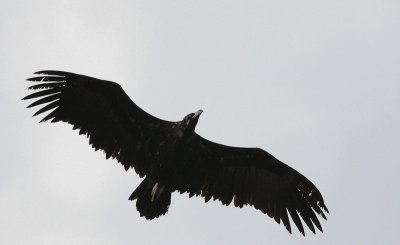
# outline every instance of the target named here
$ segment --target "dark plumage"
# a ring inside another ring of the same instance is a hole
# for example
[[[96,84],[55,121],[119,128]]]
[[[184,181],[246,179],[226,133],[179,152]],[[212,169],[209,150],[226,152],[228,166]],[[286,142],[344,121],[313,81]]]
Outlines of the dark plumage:
[[[143,181],[131,195],[129,200],[136,200],[136,206],[141,215],[150,220],[166,213],[170,204],[172,192],[189,193],[189,198],[194,195],[204,197],[206,202],[211,199],[221,201],[225,206],[233,202],[238,207],[250,205],[271,217],[278,223],[282,222],[290,233],[289,213],[300,232],[305,235],[301,219],[315,233],[315,226],[322,232],[321,226],[316,214],[326,219],[324,212],[329,212],[318,189],[308,179],[292,168],[277,159],[262,149],[231,147],[215,143],[203,138],[194,132],[201,110],[186,116],[182,121],[172,122],[161,120],[147,113],[137,106],[116,83],[68,72],[47,70],[36,72],[37,76],[26,80],[38,83],[28,88],[37,91],[23,98],[28,99],[39,98],[27,107],[31,107],[46,104],[33,116],[54,109],[41,120],[55,122],[61,121],[69,123],[82,134],[86,134],[93,148],[103,150],[107,157],[116,158],[126,169],[133,168],[140,177],[145,177]]]

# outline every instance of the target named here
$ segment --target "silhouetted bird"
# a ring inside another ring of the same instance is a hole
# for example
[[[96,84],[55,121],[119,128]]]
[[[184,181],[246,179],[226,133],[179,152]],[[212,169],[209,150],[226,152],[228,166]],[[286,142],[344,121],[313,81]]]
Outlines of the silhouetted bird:
[[[48,103],[33,116],[54,109],[41,120],[55,122],[62,121],[73,125],[73,129],[78,129],[80,134],[86,134],[93,148],[104,150],[107,159],[111,157],[117,159],[126,169],[133,168],[140,177],[146,177],[131,195],[129,200],[136,200],[137,211],[148,219],[154,219],[167,212],[171,201],[171,192],[189,193],[189,197],[202,195],[207,203],[210,199],[221,201],[225,206],[233,202],[236,207],[250,205],[271,217],[278,223],[282,222],[288,231],[291,232],[288,213],[299,230],[304,236],[304,231],[300,216],[311,231],[315,233],[314,225],[322,232],[322,228],[316,214],[326,219],[324,212],[329,213],[323,199],[315,185],[297,171],[277,159],[262,149],[231,147],[212,142],[198,135],[195,131],[202,110],[186,115],[182,121],[172,122],[159,119],[145,112],[134,103],[117,83],[111,82],[77,74],[60,71],[47,70],[36,72],[37,76],[26,80],[39,83],[28,88],[39,91],[22,98],[24,99],[41,98],[27,107],[31,107]]]

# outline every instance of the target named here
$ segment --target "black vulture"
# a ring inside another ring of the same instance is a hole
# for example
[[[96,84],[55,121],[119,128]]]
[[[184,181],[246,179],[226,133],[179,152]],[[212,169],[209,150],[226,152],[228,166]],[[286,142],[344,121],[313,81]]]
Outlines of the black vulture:
[[[62,121],[73,125],[74,129],[87,136],[93,148],[104,150],[107,159],[112,157],[122,164],[126,170],[133,168],[143,180],[128,199],[135,200],[138,212],[147,219],[153,219],[165,214],[171,204],[171,192],[187,193],[191,196],[202,196],[207,203],[210,199],[219,201],[228,206],[232,201],[235,207],[252,206],[272,218],[278,223],[282,222],[291,234],[289,215],[301,233],[305,234],[301,218],[311,231],[315,233],[314,225],[322,232],[321,226],[316,214],[326,219],[325,212],[329,213],[321,194],[314,184],[301,174],[260,148],[248,148],[232,147],[212,142],[194,132],[202,110],[187,115],[180,121],[174,122],[161,120],[149,114],[136,105],[127,95],[119,84],[82,75],[61,71],[46,70],[36,72],[36,76],[26,80],[38,83],[28,88],[37,91],[22,99],[40,98],[27,107],[46,104],[33,115],[53,110],[41,120],[55,122]]]

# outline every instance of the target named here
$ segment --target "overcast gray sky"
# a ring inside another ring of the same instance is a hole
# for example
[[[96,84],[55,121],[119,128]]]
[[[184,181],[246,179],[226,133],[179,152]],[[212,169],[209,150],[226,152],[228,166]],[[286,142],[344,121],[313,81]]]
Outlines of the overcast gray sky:
[[[351,0],[317,1],[312,0],[246,1],[191,0],[171,1],[107,1],[1,0],[0,5],[0,110],[0,147],[2,155],[0,170],[0,244],[397,244],[399,215],[400,77],[400,2],[396,0]],[[204,111],[196,131],[208,139],[229,145],[261,147],[301,172],[319,187],[331,212],[327,222],[321,222],[325,233],[307,234],[305,238],[296,230],[292,235],[261,212],[248,208],[240,209],[175,194],[168,215],[150,222],[139,217],[135,204],[127,200],[141,179],[132,171],[126,172],[113,160],[106,161],[102,153],[93,151],[85,138],[72,131],[70,125],[39,123],[40,118],[30,118],[34,111],[23,109],[28,103],[19,99],[28,94],[26,78],[39,69],[57,69],[75,72],[119,82],[132,99],[145,110],[163,119],[176,120],[200,108]]]

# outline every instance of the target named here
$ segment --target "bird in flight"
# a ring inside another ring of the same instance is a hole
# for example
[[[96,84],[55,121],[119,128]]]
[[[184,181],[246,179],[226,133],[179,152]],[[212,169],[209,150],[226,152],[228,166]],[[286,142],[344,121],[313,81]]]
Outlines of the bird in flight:
[[[111,157],[121,163],[126,170],[133,168],[143,180],[128,199],[136,202],[136,206],[141,216],[151,220],[165,214],[170,206],[172,192],[188,193],[189,197],[202,196],[207,203],[210,199],[218,200],[225,205],[232,203],[237,207],[251,206],[272,218],[278,223],[282,222],[286,229],[291,233],[290,217],[301,233],[305,235],[302,220],[314,234],[316,226],[322,233],[322,228],[317,215],[326,219],[325,213],[329,213],[321,194],[315,185],[303,175],[260,148],[245,148],[228,146],[212,142],[194,132],[202,110],[187,115],[180,121],[173,122],[159,119],[149,114],[136,105],[127,95],[119,84],[78,74],[53,70],[36,71],[36,76],[26,80],[38,83],[28,88],[35,91],[22,99],[38,99],[27,107],[42,106],[33,116],[50,111],[41,121],[57,122],[62,121],[73,125],[73,129],[88,137],[89,143],[96,151],[100,149],[105,152],[107,159]]]

